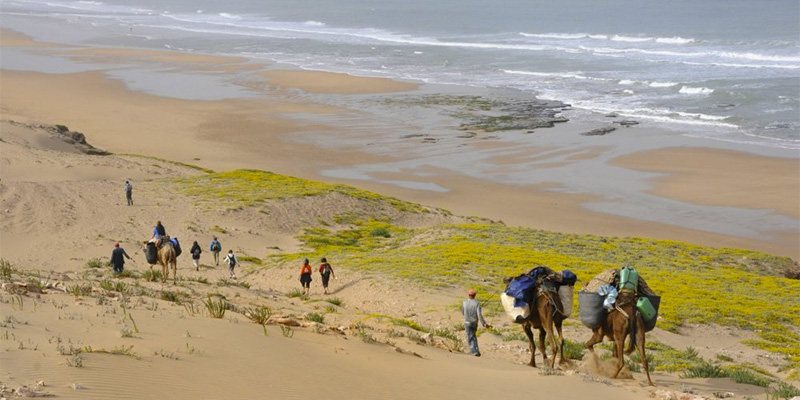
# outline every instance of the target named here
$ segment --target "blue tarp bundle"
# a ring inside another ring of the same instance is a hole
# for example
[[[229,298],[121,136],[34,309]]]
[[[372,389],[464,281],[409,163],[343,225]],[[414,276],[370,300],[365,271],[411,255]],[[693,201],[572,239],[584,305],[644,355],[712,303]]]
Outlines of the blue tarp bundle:
[[[511,280],[506,288],[505,293],[515,299],[514,307],[526,306],[533,300],[534,296],[533,290],[538,277],[546,275],[552,271],[545,267],[536,267],[529,271],[529,272]],[[577,280],[577,276],[569,270],[564,270],[561,274],[561,281],[558,285],[574,285]]]

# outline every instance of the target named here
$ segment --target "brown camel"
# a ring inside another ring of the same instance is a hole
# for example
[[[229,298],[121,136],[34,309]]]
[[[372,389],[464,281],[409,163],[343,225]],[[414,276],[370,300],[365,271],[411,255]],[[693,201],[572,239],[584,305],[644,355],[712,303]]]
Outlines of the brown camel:
[[[551,368],[555,367],[556,356],[560,354],[560,360],[564,361],[563,350],[564,340],[562,330],[562,324],[566,317],[563,311],[563,306],[558,295],[554,284],[548,281],[542,281],[536,288],[537,293],[534,308],[529,316],[522,324],[525,333],[529,341],[529,347],[531,354],[531,359],[528,365],[536,368],[535,358],[536,346],[535,346],[532,329],[539,329],[539,343],[543,357],[543,362]],[[548,335],[553,352],[552,360],[548,362],[545,343],[545,339]],[[558,336],[558,344],[553,331],[553,326],[555,326]]]
[[[632,291],[622,290],[619,295],[614,309],[607,313],[600,326],[594,329],[592,338],[586,343],[586,348],[594,354],[593,346],[603,341],[604,337],[608,337],[613,342],[612,351],[617,359],[617,368],[613,378],[618,376],[624,365],[624,354],[631,354],[634,349],[638,349],[643,369],[646,373],[649,385],[654,386],[650,376],[645,351],[645,331],[644,322],[636,307],[636,294]],[[629,334],[631,338],[629,348],[624,350],[625,339]]]
[[[171,265],[173,273],[173,284],[175,284],[177,279],[177,259],[175,250],[171,241],[167,240],[158,248],[157,255],[157,261],[162,267],[162,283],[167,281],[169,274],[169,268]],[[148,242],[144,242],[145,250]],[[151,271],[154,264],[150,264]]]

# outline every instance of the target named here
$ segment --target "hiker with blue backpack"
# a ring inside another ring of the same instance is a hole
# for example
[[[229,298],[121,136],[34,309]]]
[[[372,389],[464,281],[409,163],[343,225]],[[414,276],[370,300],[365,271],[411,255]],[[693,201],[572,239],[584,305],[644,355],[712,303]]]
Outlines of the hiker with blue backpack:
[[[319,267],[319,273],[321,274],[323,289],[324,287],[324,294],[328,294],[328,286],[330,277],[333,276],[335,280],[335,274],[331,265],[326,261],[328,260],[324,257],[320,259],[322,263]]]
[[[215,266],[219,266],[219,253],[220,253],[222,249],[221,245],[216,236],[214,236],[213,239],[210,244],[209,248],[211,252],[212,252],[214,256]]]

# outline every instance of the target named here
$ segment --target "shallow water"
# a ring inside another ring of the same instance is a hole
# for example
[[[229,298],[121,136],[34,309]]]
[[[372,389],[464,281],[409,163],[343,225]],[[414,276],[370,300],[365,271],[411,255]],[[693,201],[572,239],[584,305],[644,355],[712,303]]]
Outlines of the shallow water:
[[[562,100],[582,110],[619,115],[687,133],[691,137],[703,137],[749,145],[800,149],[800,3],[794,0],[730,0],[647,2],[629,0],[556,2],[505,0],[490,3],[468,0],[456,4],[442,0],[378,1],[347,0],[290,2],[233,0],[224,2],[175,0],[157,1],[127,0],[89,1],[2,0],[3,25],[37,36],[52,36],[88,44],[147,47],[237,55],[292,64],[304,68],[450,84],[521,91],[523,95]],[[56,29],[42,30],[25,22],[31,17],[62,26]],[[576,112],[569,118],[591,118],[592,114]]]

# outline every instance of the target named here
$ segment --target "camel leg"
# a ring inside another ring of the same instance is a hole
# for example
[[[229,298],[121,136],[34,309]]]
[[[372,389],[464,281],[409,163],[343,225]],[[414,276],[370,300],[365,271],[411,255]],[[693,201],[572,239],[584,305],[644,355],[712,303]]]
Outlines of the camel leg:
[[[605,335],[601,326],[597,328],[593,329],[593,336],[586,342],[585,346],[590,352],[594,353],[593,345],[601,343]]]
[[[641,360],[642,365],[645,372],[650,386],[654,386],[649,373],[648,362],[646,358],[645,351],[645,339],[644,324],[640,317],[638,322],[637,320],[637,335],[636,346],[638,349]]]
[[[177,263],[175,262],[172,263],[173,280],[173,284],[176,284],[177,278]]]
[[[547,317],[543,322],[543,326],[545,334],[544,337],[549,336],[549,340],[552,350],[552,358],[549,362],[549,367],[554,368],[558,351],[558,347],[555,335],[553,329],[553,321],[552,317]],[[543,352],[546,353],[546,347],[542,343]],[[545,339],[541,334],[539,339]]]
[[[543,362],[546,366],[550,364],[548,360],[547,351],[547,346],[545,345],[545,341],[547,333],[544,329],[545,328],[540,327],[539,329],[538,327],[539,335],[539,344],[541,352],[543,356]]]
[[[560,319],[557,319],[555,322],[556,331],[558,335],[559,349],[559,358],[560,362],[564,362],[564,357],[563,353],[564,343],[565,340],[563,336],[562,326],[562,322],[564,322]]]
[[[168,278],[168,272],[169,272],[167,264],[162,264],[162,283],[165,283]]]
[[[533,366],[531,367],[536,367],[535,358],[535,353],[536,349],[532,330],[531,325],[528,321],[523,324],[524,331],[529,341],[529,347],[531,354],[531,359],[528,365]]]
[[[615,380],[621,371],[624,366],[624,344],[627,334],[627,330],[628,326],[626,318],[623,322],[621,317],[620,319],[615,319],[613,328],[615,348],[615,356],[618,358],[617,369],[613,377]]]

